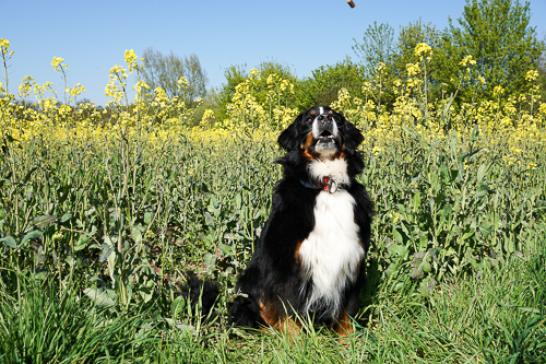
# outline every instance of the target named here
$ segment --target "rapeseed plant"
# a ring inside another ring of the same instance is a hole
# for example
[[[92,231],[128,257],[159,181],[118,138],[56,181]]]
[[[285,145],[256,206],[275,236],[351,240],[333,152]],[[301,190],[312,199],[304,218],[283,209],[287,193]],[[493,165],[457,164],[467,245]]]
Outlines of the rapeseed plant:
[[[72,88],[65,87],[65,102],[60,104],[51,81],[39,84],[29,76],[24,78],[18,89],[18,97],[25,100],[34,95],[38,108],[27,108],[15,103],[15,95],[2,99],[2,135],[10,134],[20,143],[40,135],[50,135],[60,139],[107,140],[129,135],[143,135],[152,142],[176,140],[183,134],[191,140],[223,141],[233,137],[236,131],[248,130],[252,135],[272,141],[275,134],[291,122],[299,111],[289,102],[295,93],[295,83],[274,72],[264,77],[258,69],[251,69],[248,76],[236,86],[226,109],[226,117],[220,120],[215,111],[207,107],[198,114],[203,101],[197,99],[191,107],[179,96],[170,96],[160,86],[153,89],[139,77],[140,60],[132,48],[124,52],[125,67],[118,65],[111,67],[105,93],[110,99],[108,109],[101,110],[89,102],[75,106],[77,97],[85,91],[85,87],[77,82]],[[386,65],[380,61],[375,71],[373,82],[363,81],[360,94],[354,95],[343,87],[331,106],[345,113],[366,135],[365,147],[378,156],[386,146],[400,140],[404,128],[410,128],[431,140],[442,140],[454,129],[462,137],[477,127],[484,141],[492,146],[509,145],[501,150],[504,161],[533,169],[537,161],[527,159],[525,151],[530,145],[546,147],[545,123],[546,117],[546,103],[540,102],[537,70],[528,70],[526,77],[529,87],[525,94],[509,96],[501,85],[494,86],[492,99],[455,106],[448,98],[430,102],[427,97],[429,81],[426,74],[434,50],[425,43],[419,43],[413,50],[418,62],[406,64],[406,79],[394,79],[392,92],[395,96],[391,111],[381,104],[381,94],[384,90],[383,79]],[[475,82],[482,85],[488,81],[473,70],[477,62],[470,54],[459,61],[462,77],[461,89]],[[51,66],[62,75],[66,87],[67,81],[67,67],[64,58],[52,57]],[[8,39],[0,39],[0,50],[5,63],[13,54]],[[134,101],[129,102],[127,91],[131,74],[136,74]],[[190,85],[184,76],[176,82],[181,91]],[[111,133],[120,130],[125,134]]]

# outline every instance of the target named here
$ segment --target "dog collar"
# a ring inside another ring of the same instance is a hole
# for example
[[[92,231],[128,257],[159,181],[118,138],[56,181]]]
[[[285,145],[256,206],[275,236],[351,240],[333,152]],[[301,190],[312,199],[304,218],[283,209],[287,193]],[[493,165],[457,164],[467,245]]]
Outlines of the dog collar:
[[[319,189],[323,191],[327,191],[330,193],[335,193],[338,189],[342,189],[342,187],[337,185],[337,184],[334,179],[330,176],[325,176],[323,177],[315,183],[312,183],[306,180],[300,180],[301,184],[305,187],[313,189]]]

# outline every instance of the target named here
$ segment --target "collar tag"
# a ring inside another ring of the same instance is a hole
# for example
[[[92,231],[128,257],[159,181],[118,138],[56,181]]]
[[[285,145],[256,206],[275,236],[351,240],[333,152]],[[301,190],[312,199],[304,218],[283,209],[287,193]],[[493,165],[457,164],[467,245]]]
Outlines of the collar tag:
[[[337,190],[337,185],[334,180],[331,180],[329,188],[329,192],[331,193],[335,193]]]
[[[330,193],[335,193],[337,189],[337,185],[335,181],[329,176],[325,176],[322,180],[322,190],[327,191]]]

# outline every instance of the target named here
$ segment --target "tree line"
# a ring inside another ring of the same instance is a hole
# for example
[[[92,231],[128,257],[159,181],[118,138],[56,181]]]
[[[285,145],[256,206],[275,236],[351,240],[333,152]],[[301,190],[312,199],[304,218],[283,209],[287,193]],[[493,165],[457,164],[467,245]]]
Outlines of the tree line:
[[[295,92],[291,103],[300,109],[313,104],[329,104],[336,99],[340,89],[344,88],[354,95],[362,95],[362,84],[367,81],[372,85],[376,103],[390,109],[395,99],[395,86],[398,81],[408,77],[408,65],[418,62],[414,49],[419,43],[426,43],[431,47],[432,53],[425,75],[427,83],[431,87],[427,91],[430,102],[450,96],[455,104],[473,103],[492,98],[501,86],[504,95],[525,94],[527,85],[526,78],[531,70],[538,72],[537,76],[541,85],[542,100],[546,100],[546,66],[545,41],[539,39],[535,28],[530,25],[530,2],[517,0],[467,0],[462,15],[456,20],[450,19],[447,27],[443,29],[418,21],[404,26],[397,32],[390,24],[374,23],[368,26],[360,37],[354,39],[353,45],[354,59],[347,58],[336,64],[322,66],[315,70],[307,77],[300,79],[286,66],[271,62],[263,63],[258,67],[263,77],[274,72],[295,83]],[[143,78],[152,88],[162,87],[168,95],[181,97],[190,105],[197,99],[204,100],[207,107],[215,110],[219,116],[223,115],[236,86],[249,75],[245,67],[233,66],[226,70],[226,83],[219,89],[207,89],[207,77],[198,57],[194,55],[183,57],[173,54],[165,54],[148,48],[143,55]],[[188,83],[183,89],[176,83],[182,75]]]

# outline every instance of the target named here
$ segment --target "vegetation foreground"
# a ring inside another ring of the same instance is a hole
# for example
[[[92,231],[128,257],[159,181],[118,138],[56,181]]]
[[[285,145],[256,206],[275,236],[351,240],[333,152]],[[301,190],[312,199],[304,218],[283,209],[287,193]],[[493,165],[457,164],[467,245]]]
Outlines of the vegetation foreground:
[[[33,135],[27,141],[16,141],[8,134],[3,135],[1,172],[0,241],[0,362],[254,362],[542,362],[546,359],[545,314],[545,164],[544,143],[518,143],[523,159],[513,157],[514,139],[491,139],[475,129],[432,137],[431,133],[403,127],[363,150],[367,167],[361,178],[376,205],[372,247],[367,267],[369,278],[355,335],[341,342],[333,333],[308,326],[300,336],[294,337],[271,331],[250,332],[226,327],[226,302],[233,299],[235,278],[248,261],[254,238],[268,215],[272,189],[281,169],[273,163],[280,154],[272,134],[254,132],[246,136],[225,131],[171,133],[168,142],[158,143],[146,131],[112,131],[109,137],[51,138],[57,127]],[[189,269],[220,283],[221,297],[209,319],[203,320],[190,309],[183,295],[184,272]]]

